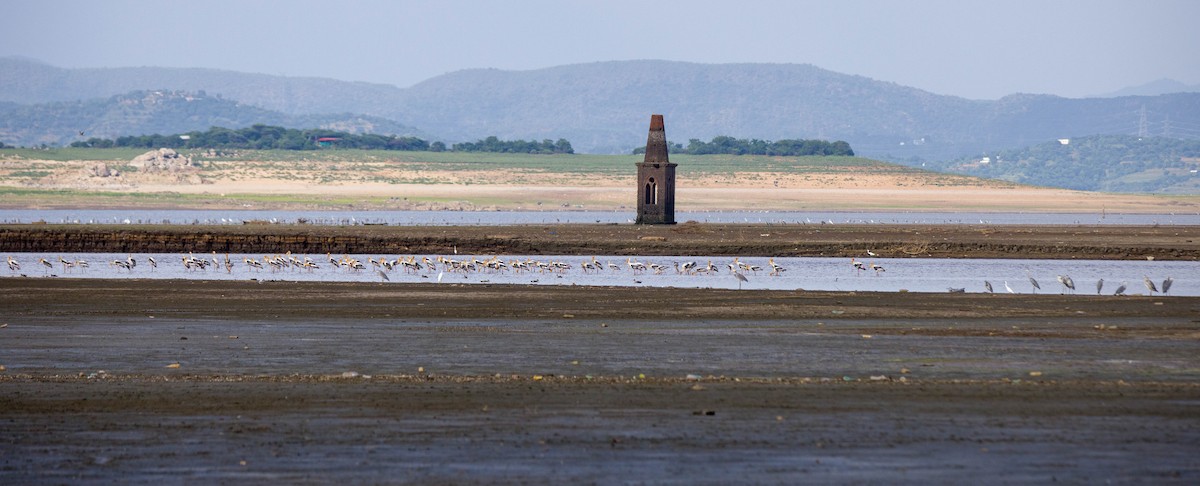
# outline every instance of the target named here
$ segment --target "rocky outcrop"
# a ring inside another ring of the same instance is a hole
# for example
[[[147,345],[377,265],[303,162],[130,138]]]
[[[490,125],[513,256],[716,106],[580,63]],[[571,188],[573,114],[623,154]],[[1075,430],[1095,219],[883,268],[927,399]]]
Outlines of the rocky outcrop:
[[[120,172],[111,168],[105,163],[100,163],[93,166],[90,170],[90,175],[94,177],[101,177],[105,178],[110,177],[120,177]]]
[[[160,148],[160,149],[148,152],[132,159],[129,165],[146,172],[176,172],[192,170],[196,169],[191,158],[183,155],[170,148]]]

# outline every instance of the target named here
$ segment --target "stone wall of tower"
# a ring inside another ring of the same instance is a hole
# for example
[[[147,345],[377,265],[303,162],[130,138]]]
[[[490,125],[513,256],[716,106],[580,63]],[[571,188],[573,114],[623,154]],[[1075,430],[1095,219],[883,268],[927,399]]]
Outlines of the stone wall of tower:
[[[669,162],[663,119],[662,115],[652,115],[644,160],[638,164],[638,172],[637,179],[638,185],[637,224],[674,224],[675,164]]]

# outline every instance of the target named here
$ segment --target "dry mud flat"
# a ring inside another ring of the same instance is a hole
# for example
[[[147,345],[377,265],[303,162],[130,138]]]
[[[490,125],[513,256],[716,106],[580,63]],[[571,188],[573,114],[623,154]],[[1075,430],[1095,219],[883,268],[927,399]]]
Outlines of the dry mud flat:
[[[1010,482],[1043,480],[1196,483],[1200,470],[1200,299],[1037,295],[824,293],[677,289],[40,279],[0,278],[0,365],[0,482],[7,484],[71,482],[558,482]]]

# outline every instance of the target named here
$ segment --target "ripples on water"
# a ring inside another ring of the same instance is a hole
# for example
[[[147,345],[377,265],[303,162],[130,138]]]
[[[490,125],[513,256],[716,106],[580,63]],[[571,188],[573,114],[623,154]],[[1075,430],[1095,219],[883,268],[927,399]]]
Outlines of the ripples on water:
[[[169,224],[240,225],[247,221],[262,221],[284,224],[348,225],[375,224],[415,226],[583,223],[621,224],[632,223],[633,212],[591,211],[270,211],[246,210],[0,210],[0,223],[29,223],[39,221],[56,224]],[[675,219],[680,222],[800,224],[1045,224],[1064,225],[1087,224],[1142,225],[1200,225],[1200,214],[1106,214],[1028,213],[864,212],[716,211],[712,212],[678,212]]]
[[[727,267],[734,258],[701,256],[649,257],[597,256],[603,270],[583,270],[582,263],[592,261],[592,257],[534,255],[445,255],[456,260],[485,262],[494,259],[504,262],[508,268],[493,271],[478,263],[473,271],[452,270],[444,264],[409,272],[398,267],[389,271],[368,262],[373,259],[437,259],[439,255],[345,255],[362,263],[363,269],[355,270],[329,264],[326,255],[308,255],[320,268],[306,270],[288,265],[277,269],[266,263],[260,271],[246,264],[245,258],[263,262],[263,254],[230,254],[231,270],[223,269],[224,254],[194,256],[220,262],[205,270],[184,268],[182,260],[187,254],[56,254],[22,253],[10,255],[22,265],[18,272],[3,268],[5,277],[45,278],[49,277],[174,279],[386,282],[379,272],[387,276],[386,284],[438,282],[439,275],[443,284],[477,284],[481,283],[547,285],[632,286],[744,289],[911,292],[946,292],[952,288],[974,293],[985,292],[984,281],[990,282],[997,293],[1006,293],[1005,283],[1017,293],[1060,293],[1066,290],[1056,279],[1057,275],[1071,276],[1078,294],[1096,294],[1096,281],[1104,279],[1102,293],[1109,296],[1124,282],[1127,294],[1148,294],[1142,276],[1149,276],[1160,290],[1165,277],[1174,277],[1169,295],[1200,296],[1200,262],[1164,261],[959,259],[883,258],[861,260],[868,270],[856,270],[847,258],[774,258],[786,270],[772,277],[768,258],[742,257],[738,261],[763,268],[757,271],[741,270],[747,281],[736,280]],[[710,261],[718,270],[709,274],[678,273],[675,266],[691,261],[705,267]],[[627,260],[665,266],[661,273],[631,271]],[[138,262],[130,271],[111,264],[131,257]],[[565,268],[557,270],[538,270],[536,263],[561,263]],[[73,262],[88,260],[88,267],[65,267],[59,259]],[[513,270],[512,261],[530,262],[530,270]],[[884,268],[879,273],[868,269],[872,262]],[[1034,289],[1028,277],[1038,280],[1041,290]],[[159,262],[155,269],[148,264],[150,256]],[[49,268],[37,262],[40,258],[52,263]],[[301,262],[306,255],[294,255]]]

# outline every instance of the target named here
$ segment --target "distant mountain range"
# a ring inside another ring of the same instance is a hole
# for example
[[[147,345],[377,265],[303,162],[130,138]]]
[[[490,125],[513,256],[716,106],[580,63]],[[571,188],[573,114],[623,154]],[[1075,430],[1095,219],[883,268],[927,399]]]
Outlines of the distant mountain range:
[[[1109,93],[1092,96],[1097,97],[1106,98],[1128,96],[1155,96],[1164,94],[1181,93],[1191,93],[1200,92],[1200,84],[1192,85],[1188,85],[1182,82],[1176,80],[1164,78],[1140,85],[1125,88]]]
[[[63,69],[24,59],[1,58],[0,67],[0,127],[0,141],[11,144],[52,143],[78,136],[78,132],[130,135],[199,130],[226,123],[232,128],[258,123],[294,126],[350,119],[378,133],[423,134],[429,139],[450,142],[476,140],[492,135],[505,139],[568,139],[577,151],[588,153],[626,153],[643,144],[650,113],[665,114],[668,139],[685,144],[691,138],[706,140],[719,135],[762,139],[813,138],[848,141],[858,155],[899,162],[943,161],[1033,145],[1059,138],[1119,134],[1200,138],[1200,93],[1072,99],[1046,95],[1015,94],[998,100],[972,100],[935,94],[909,87],[797,64],[700,64],[664,61],[621,61],[571,65],[529,71],[465,70],[433,78],[409,88],[317,78],[286,77],[205,69],[150,68]],[[130,101],[158,91],[209,101],[163,112],[160,106]],[[119,114],[82,119],[82,111]]]

